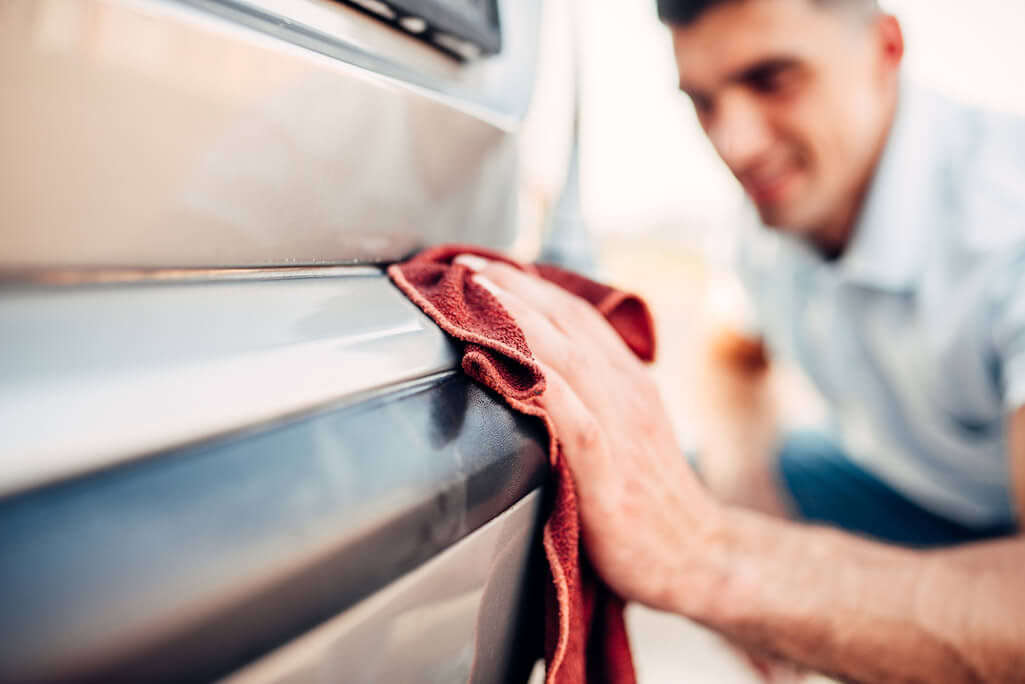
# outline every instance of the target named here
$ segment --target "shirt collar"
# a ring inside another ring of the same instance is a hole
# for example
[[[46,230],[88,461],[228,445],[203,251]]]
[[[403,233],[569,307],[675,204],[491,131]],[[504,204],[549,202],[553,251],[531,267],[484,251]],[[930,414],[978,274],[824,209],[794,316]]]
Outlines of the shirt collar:
[[[928,245],[928,232],[934,221],[936,184],[933,180],[939,170],[939,156],[944,134],[938,130],[934,106],[925,94],[903,82],[900,89],[896,114],[856,223],[851,242],[840,259],[832,266],[843,280],[872,287],[900,291],[913,287],[923,262]]]

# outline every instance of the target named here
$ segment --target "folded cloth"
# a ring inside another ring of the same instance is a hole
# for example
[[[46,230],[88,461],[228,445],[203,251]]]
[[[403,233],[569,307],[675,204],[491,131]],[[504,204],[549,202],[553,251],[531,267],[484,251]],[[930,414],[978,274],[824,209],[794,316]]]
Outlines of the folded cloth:
[[[551,506],[543,530],[543,543],[550,579],[546,589],[544,646],[547,684],[581,684],[588,682],[631,684],[636,680],[623,616],[624,602],[599,581],[580,549],[580,524],[575,490],[569,469],[562,457],[554,425],[538,400],[545,387],[545,378],[516,323],[489,291],[477,283],[470,268],[453,261],[459,254],[473,254],[512,265],[538,275],[585,299],[607,319],[633,352],[646,362],[655,358],[654,324],[646,304],[638,298],[551,265],[523,266],[497,253],[470,246],[446,245],[426,250],[405,263],[393,265],[387,271],[397,286],[447,333],[463,343],[462,368],[467,374],[502,396],[517,411],[541,418],[548,432],[552,482]]]

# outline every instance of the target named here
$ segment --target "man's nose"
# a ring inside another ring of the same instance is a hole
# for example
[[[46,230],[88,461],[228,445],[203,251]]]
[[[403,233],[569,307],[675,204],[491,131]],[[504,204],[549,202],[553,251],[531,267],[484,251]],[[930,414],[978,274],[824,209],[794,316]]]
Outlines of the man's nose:
[[[715,116],[707,130],[710,139],[722,159],[735,173],[742,172],[756,162],[769,148],[771,141],[770,129],[765,118],[758,105],[752,98],[742,93],[725,93],[717,104]]]

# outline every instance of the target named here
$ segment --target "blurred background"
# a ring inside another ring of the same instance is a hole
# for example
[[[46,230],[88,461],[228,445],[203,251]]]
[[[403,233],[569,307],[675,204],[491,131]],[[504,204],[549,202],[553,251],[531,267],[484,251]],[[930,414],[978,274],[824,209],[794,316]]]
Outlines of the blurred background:
[[[700,436],[692,418],[701,393],[694,380],[697,345],[709,320],[732,314],[739,304],[728,266],[736,229],[745,209],[743,193],[703,135],[688,99],[676,90],[676,75],[668,33],[656,18],[651,3],[632,0],[592,0],[577,7],[581,18],[580,213],[591,233],[599,270],[613,281],[644,294],[654,308],[659,325],[661,355],[655,373],[683,444],[693,444]],[[1020,86],[1025,61],[1020,39],[1025,25],[1025,4],[995,0],[965,3],[954,0],[886,0],[881,4],[900,19],[906,38],[905,73],[910,79],[956,98],[990,108],[1025,114],[1025,90]],[[752,673],[712,636],[675,618],[635,608],[631,617],[642,682],[697,681],[752,682]],[[777,385],[792,422],[814,421],[820,409],[812,389],[792,372],[784,372]]]
[[[691,441],[694,426],[687,424],[688,398],[678,388],[687,384],[686,352],[703,307],[712,308],[711,315],[735,305],[727,284],[707,289],[712,276],[728,266],[736,229],[745,209],[743,193],[703,135],[688,99],[678,92],[668,31],[655,18],[652,3],[629,0],[597,0],[577,6],[580,19],[580,209],[583,221],[593,236],[599,266],[611,279],[642,292],[653,302],[662,324],[662,356],[659,376],[685,442]],[[882,5],[900,18],[906,37],[905,72],[910,79],[965,101],[1010,112],[1025,112],[1025,89],[1020,87],[1025,57],[1019,40],[1025,24],[1025,4],[985,0],[968,4],[951,0],[886,0]]]

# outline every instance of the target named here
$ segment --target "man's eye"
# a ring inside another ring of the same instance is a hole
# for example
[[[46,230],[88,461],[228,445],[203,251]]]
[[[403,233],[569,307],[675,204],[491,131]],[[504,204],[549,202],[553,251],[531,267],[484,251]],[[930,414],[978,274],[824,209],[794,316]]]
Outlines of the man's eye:
[[[792,70],[785,67],[780,67],[774,66],[757,70],[750,74],[747,79],[748,83],[752,89],[760,93],[767,94],[771,94],[779,92],[786,88],[786,87],[791,80]]]

